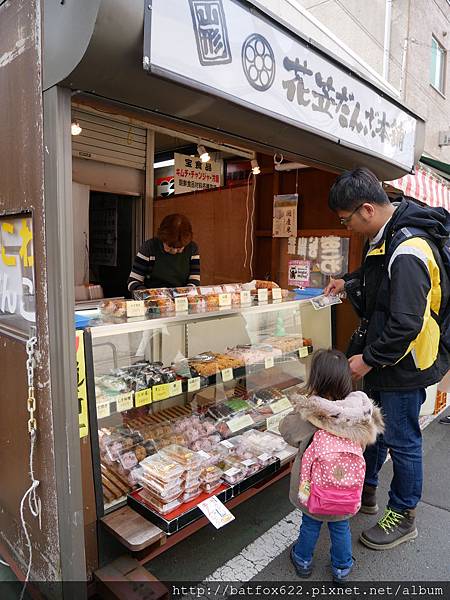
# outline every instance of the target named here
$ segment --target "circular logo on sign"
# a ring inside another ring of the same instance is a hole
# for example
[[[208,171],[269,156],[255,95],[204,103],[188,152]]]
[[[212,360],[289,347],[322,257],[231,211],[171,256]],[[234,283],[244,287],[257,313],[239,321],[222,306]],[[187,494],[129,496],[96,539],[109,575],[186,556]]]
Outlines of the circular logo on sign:
[[[242,61],[244,72],[248,81],[252,87],[259,91],[265,91],[269,89],[273,83],[275,75],[275,59],[273,51],[269,43],[266,38],[259,34],[251,34],[245,41],[242,47]]]

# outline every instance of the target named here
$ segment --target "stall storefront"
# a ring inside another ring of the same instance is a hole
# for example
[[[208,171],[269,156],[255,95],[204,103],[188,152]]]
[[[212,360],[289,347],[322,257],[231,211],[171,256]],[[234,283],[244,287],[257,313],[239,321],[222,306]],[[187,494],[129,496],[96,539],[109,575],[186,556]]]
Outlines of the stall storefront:
[[[357,265],[361,242],[350,237],[325,209],[327,192],[336,172],[363,163],[383,180],[393,180],[409,172],[421,154],[424,122],[325,53],[243,1],[193,0],[184,2],[94,1],[80,14],[72,4],[48,1],[43,2],[43,74],[33,89],[35,105],[27,123],[39,122],[44,137],[35,139],[34,201],[30,207],[21,201],[27,177],[6,182],[11,198],[5,209],[10,215],[28,214],[35,233],[36,343],[39,353],[34,372],[37,407],[36,467],[43,528],[28,515],[32,552],[31,580],[90,580],[111,559],[128,552],[141,564],[209,522],[197,505],[215,496],[229,509],[288,473],[293,453],[276,434],[278,421],[293,408],[292,390],[305,380],[312,349],[332,344],[332,313],[286,291],[308,273],[309,282],[317,282],[334,268],[337,244],[345,250],[349,269]],[[163,216],[181,211],[192,220],[205,265],[198,289],[146,292],[132,299],[110,299],[121,294],[117,260],[127,249],[128,263],[142,241],[151,237]],[[1,521],[4,552],[26,572],[29,549],[20,543],[19,492],[27,488],[28,465],[22,450],[17,461],[18,482],[14,494],[5,493],[5,513]],[[193,181],[194,192],[172,195],[155,192],[156,158],[167,151],[175,161],[201,158],[190,147],[205,146],[216,153],[210,169],[174,163],[179,187]],[[76,311],[86,321],[74,332],[75,294],[84,295],[92,254],[102,270],[104,298],[94,312]],[[30,66],[39,64],[39,4],[18,2],[16,8],[0,7],[12,23],[34,25],[34,41],[25,54]],[[279,235],[287,195],[295,197],[298,217],[286,224],[290,236]],[[25,367],[24,346],[29,330],[13,339],[2,325],[6,353],[14,346]],[[211,167],[244,163],[242,186]],[[28,448],[24,403],[9,420],[22,426],[18,441]],[[124,247],[109,248],[107,241],[124,222]],[[86,131],[76,139],[69,134],[74,120]],[[88,267],[82,232],[89,231]],[[6,394],[16,393],[17,381],[7,381]],[[2,154],[14,156],[11,143],[1,145]],[[54,540],[51,557],[45,547],[51,531]],[[111,211],[111,195],[124,212]],[[27,142],[26,127],[16,140]],[[16,81],[11,68],[8,81]],[[7,439],[16,433],[4,430]]]

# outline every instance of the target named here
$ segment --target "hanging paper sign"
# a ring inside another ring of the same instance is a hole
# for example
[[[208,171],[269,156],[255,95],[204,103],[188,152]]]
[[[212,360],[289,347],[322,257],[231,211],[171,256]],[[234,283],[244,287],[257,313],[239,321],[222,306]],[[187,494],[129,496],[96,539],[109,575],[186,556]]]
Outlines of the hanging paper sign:
[[[87,395],[86,376],[85,365],[84,344],[83,331],[77,330],[76,333],[76,352],[77,374],[78,407],[80,439],[88,436],[88,410]]]
[[[222,161],[214,161],[202,162],[199,156],[192,156],[174,153],[174,158],[175,162],[174,169],[174,180],[175,194],[218,188],[222,183]]]
[[[308,286],[310,281],[310,273],[311,265],[310,261],[304,260],[290,260],[288,264],[288,284],[292,286]]]
[[[273,237],[291,237],[296,235],[297,231],[297,216],[298,194],[288,194],[286,195],[278,195],[274,196],[273,209]]]

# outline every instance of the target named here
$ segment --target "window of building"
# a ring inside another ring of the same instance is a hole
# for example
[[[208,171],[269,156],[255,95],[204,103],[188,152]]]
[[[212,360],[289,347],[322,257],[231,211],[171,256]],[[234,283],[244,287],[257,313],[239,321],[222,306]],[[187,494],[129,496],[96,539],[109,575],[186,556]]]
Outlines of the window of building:
[[[445,74],[446,52],[443,46],[432,36],[431,55],[431,59],[430,82],[437,90],[444,94],[445,78]]]

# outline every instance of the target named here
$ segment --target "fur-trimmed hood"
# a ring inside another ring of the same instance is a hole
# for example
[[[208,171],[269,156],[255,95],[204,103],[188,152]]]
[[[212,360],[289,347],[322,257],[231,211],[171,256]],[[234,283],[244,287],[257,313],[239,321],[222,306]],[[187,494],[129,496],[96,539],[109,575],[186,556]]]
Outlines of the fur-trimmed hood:
[[[344,400],[333,401],[317,396],[309,396],[297,395],[293,397],[297,404],[296,411],[304,421],[308,421],[317,428],[322,429],[340,437],[344,437],[365,446],[374,443],[378,434],[383,432],[384,428],[383,418],[380,410],[364,392],[356,391],[351,393]]]

